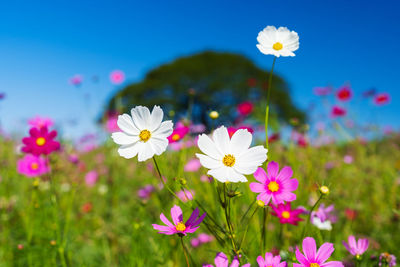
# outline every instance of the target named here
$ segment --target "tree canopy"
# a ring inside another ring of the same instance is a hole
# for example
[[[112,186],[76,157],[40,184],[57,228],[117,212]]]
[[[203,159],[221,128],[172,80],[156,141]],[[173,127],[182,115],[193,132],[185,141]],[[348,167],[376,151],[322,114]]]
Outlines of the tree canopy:
[[[251,117],[256,120],[263,121],[266,100],[267,80],[269,73],[256,66],[251,60],[240,54],[208,51],[179,58],[170,63],[164,64],[148,72],[142,81],[128,85],[116,94],[108,103],[108,111],[117,110],[118,106],[123,107],[121,111],[128,112],[129,108],[138,105],[144,105],[150,108],[154,105],[160,105],[167,113],[179,115],[189,115],[193,121],[208,124],[209,120],[207,115],[210,110],[217,110],[220,114],[220,121],[228,123],[233,122],[237,116],[236,106],[243,101],[251,101],[256,108]],[[274,75],[272,84],[271,101],[271,114],[273,118],[287,122],[293,117],[303,122],[306,115],[294,105],[290,96],[287,83],[280,76]]]

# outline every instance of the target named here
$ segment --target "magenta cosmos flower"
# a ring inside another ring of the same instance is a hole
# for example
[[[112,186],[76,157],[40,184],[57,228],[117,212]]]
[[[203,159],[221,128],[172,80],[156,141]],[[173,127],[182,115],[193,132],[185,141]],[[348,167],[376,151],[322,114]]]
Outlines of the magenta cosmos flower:
[[[301,221],[304,219],[299,218],[299,215],[303,213],[305,209],[291,209],[291,204],[290,202],[285,204],[280,204],[276,206],[272,205],[271,206],[273,210],[272,215],[278,217],[280,221],[281,224],[288,224],[297,225],[299,221]]]
[[[48,164],[46,160],[43,158],[36,156],[28,154],[18,161],[17,166],[18,173],[22,174],[28,177],[37,177],[49,172],[50,169]]]
[[[257,262],[259,266],[260,267],[286,267],[287,265],[287,263],[285,261],[281,262],[281,257],[279,256],[273,256],[273,254],[268,252],[265,255],[265,260],[262,256],[258,256],[257,258]]]
[[[214,260],[215,266],[216,267],[239,267],[240,263],[236,256],[235,257],[230,265],[227,257],[224,253],[220,252],[219,254],[218,252]],[[206,264],[202,266],[205,267],[214,267],[214,266],[210,264]],[[250,264],[248,263],[244,265],[241,266],[244,267],[250,267]]]
[[[384,105],[388,103],[389,103],[390,99],[390,95],[386,93],[381,93],[379,94],[374,97],[374,101],[375,105],[382,106],[380,105]]]
[[[338,89],[337,93],[336,91],[336,96],[338,100],[343,101],[347,101],[351,99],[352,95],[352,91],[349,85],[345,85]]]
[[[277,162],[271,161],[267,167],[268,175],[260,166],[254,174],[255,179],[261,183],[254,182],[250,184],[250,189],[256,193],[261,193],[257,196],[257,200],[262,200],[267,206],[272,198],[273,205],[283,204],[286,201],[290,202],[296,200],[296,195],[291,192],[296,190],[298,186],[298,179],[291,179],[293,172],[289,166],[285,166],[279,173],[279,166]]]
[[[189,132],[189,127],[185,126],[182,122],[178,122],[176,127],[173,131],[171,135],[167,137],[167,138],[170,144],[171,143],[177,142],[183,139]]]
[[[335,261],[325,262],[330,257],[334,250],[333,243],[324,243],[317,251],[316,244],[315,240],[311,237],[306,237],[303,241],[302,245],[304,254],[304,256],[300,251],[298,247],[296,249],[296,258],[301,264],[293,263],[293,267],[344,267],[341,261]]]
[[[53,120],[49,118],[37,116],[28,121],[28,124],[39,129],[46,127],[47,128],[51,127],[53,124]]]
[[[254,108],[254,107],[253,103],[249,101],[246,101],[241,103],[237,106],[237,110],[239,114],[243,116],[247,116],[247,115],[251,114]]]
[[[347,113],[346,109],[343,108],[339,106],[336,105],[332,107],[331,113],[331,117],[335,118],[338,117],[342,117],[346,115]]]
[[[369,245],[369,243],[368,239],[358,239],[360,240],[356,241],[355,237],[351,235],[351,236],[348,237],[348,243],[347,243],[343,241],[343,244],[345,247],[352,255],[357,256],[361,256],[367,249]]]
[[[125,79],[125,75],[123,71],[119,70],[115,70],[110,73],[110,81],[114,84],[121,84]]]
[[[183,220],[182,211],[180,207],[175,204],[171,209],[171,215],[173,223],[170,222],[162,212],[160,218],[162,222],[166,224],[166,226],[159,225],[155,224],[152,224],[153,228],[160,231],[160,234],[172,235],[174,234],[185,235],[188,233],[194,233],[198,229],[200,224],[206,216],[206,212],[199,217],[199,209],[197,208],[193,211],[189,219],[184,224]]]
[[[48,133],[48,129],[46,127],[39,129],[35,128],[31,128],[29,132],[31,137],[26,137],[21,140],[26,145],[22,149],[23,152],[32,154],[38,156],[42,154],[47,155],[54,151],[59,149],[60,145],[59,142],[52,140],[57,136],[57,132],[54,130]]]

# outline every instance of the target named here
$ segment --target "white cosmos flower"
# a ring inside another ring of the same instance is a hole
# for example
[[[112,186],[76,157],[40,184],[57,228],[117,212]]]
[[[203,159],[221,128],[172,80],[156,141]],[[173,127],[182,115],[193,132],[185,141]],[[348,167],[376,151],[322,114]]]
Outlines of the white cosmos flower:
[[[214,131],[212,139],[205,134],[200,135],[198,141],[198,145],[200,149],[204,154],[196,154],[203,166],[210,169],[207,174],[211,175],[220,182],[247,182],[245,175],[253,174],[256,170],[267,158],[267,150],[262,146],[258,146],[249,148],[252,141],[252,134],[246,129],[238,129],[230,139],[227,128],[223,126]]]
[[[298,34],[294,31],[290,31],[285,27],[280,27],[277,29],[273,26],[268,26],[262,31],[258,33],[257,40],[260,43],[256,45],[260,52],[267,55],[273,55],[277,57],[284,56],[295,56],[294,52],[299,48],[299,38]]]
[[[315,216],[315,217],[312,218],[312,224],[316,226],[318,229],[322,230],[326,230],[331,231],[332,229],[332,225],[330,221],[329,220],[325,220],[323,223],[319,218]]]
[[[132,158],[138,155],[138,161],[144,161],[156,155],[162,154],[166,149],[168,145],[167,137],[173,132],[173,125],[172,121],[166,121],[162,122],[163,116],[163,110],[158,106],[155,105],[151,113],[147,107],[137,106],[131,109],[131,117],[127,114],[119,115],[117,123],[122,132],[116,132],[112,134],[112,138],[116,144],[121,145],[117,152],[124,158]]]

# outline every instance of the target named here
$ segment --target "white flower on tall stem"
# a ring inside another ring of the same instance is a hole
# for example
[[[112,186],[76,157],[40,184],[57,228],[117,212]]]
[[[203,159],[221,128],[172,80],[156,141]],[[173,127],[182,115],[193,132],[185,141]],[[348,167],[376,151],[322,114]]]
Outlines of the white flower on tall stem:
[[[285,27],[280,27],[277,29],[273,26],[268,26],[262,31],[258,33],[257,40],[258,42],[257,47],[261,53],[268,55],[273,55],[277,57],[284,56],[295,56],[294,52],[299,48],[299,38],[298,34],[294,31],[290,31]]]
[[[173,132],[173,125],[172,121],[166,121],[162,122],[163,116],[163,110],[158,106],[155,105],[151,113],[147,107],[137,106],[131,109],[131,117],[127,114],[119,115],[117,123],[118,126],[123,132],[116,132],[111,135],[114,142],[120,145],[118,152],[122,157],[129,159],[138,155],[138,161],[145,161],[151,158],[155,155],[161,155],[166,149],[168,145],[167,137]]]
[[[207,173],[216,179],[221,182],[246,182],[247,180],[244,175],[249,175],[254,173],[257,169],[267,158],[267,150],[262,146],[257,146],[250,148],[252,140],[252,134],[246,129],[238,129],[230,139],[227,128],[223,126],[215,130],[213,133],[212,139],[205,134],[200,135],[198,141],[198,145],[200,149],[204,154],[197,153],[196,155],[200,160],[201,164],[206,168],[210,169]]]

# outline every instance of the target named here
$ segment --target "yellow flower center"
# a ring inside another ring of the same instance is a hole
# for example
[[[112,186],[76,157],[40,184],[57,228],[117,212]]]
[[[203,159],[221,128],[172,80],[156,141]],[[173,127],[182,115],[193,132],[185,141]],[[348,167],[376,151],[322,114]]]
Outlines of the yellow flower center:
[[[171,139],[174,141],[176,141],[180,139],[180,135],[178,134],[174,134]]]
[[[184,231],[186,228],[185,224],[182,222],[178,223],[176,226],[176,230],[179,231]]]
[[[277,42],[273,45],[273,49],[278,51],[282,49],[283,47],[282,43],[278,42]]]
[[[317,263],[312,263],[311,262],[310,267],[319,267],[321,266]]]
[[[229,154],[227,155],[225,155],[222,161],[224,162],[222,163],[226,166],[231,167],[235,164],[235,157],[233,155]]]
[[[44,137],[40,137],[36,139],[36,143],[38,146],[42,146],[46,143],[46,139]]]
[[[38,163],[35,162],[31,164],[31,169],[33,170],[37,170],[39,167]]]
[[[290,213],[287,211],[283,211],[281,214],[282,217],[286,219],[289,219],[290,217]]]
[[[279,184],[277,182],[273,181],[271,181],[268,185],[268,189],[272,192],[277,192],[279,189]]]
[[[150,131],[146,130],[142,130],[139,135],[139,137],[141,141],[146,142],[150,139],[151,135]]]

